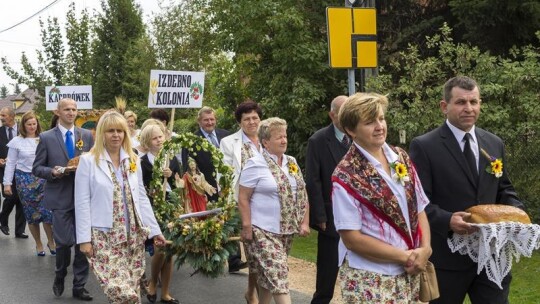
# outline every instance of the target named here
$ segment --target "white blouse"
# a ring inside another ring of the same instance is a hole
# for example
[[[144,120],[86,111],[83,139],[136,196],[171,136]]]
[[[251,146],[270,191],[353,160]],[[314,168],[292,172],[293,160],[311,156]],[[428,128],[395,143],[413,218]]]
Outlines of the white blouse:
[[[33,163],[35,158],[36,149],[39,141],[39,137],[33,138],[25,138],[18,136],[12,139],[7,145],[8,149],[9,147],[3,182],[4,185],[12,185],[12,182],[15,170],[16,169],[29,173],[32,172]]]
[[[376,218],[371,211],[352,196],[339,184],[334,181],[333,186],[332,197],[335,227],[337,231],[342,230],[359,230],[364,234],[380,240],[395,247],[408,251],[408,246],[399,234],[387,223]],[[340,238],[338,247],[339,265],[341,266],[346,256],[347,257],[349,266],[356,269],[361,269],[386,275],[398,275],[406,271],[402,265],[395,263],[384,263],[374,262],[359,255],[352,251],[348,250]],[[410,227],[407,203],[404,187],[400,183],[393,180],[392,177],[385,172],[381,164],[373,157],[359,146],[355,144],[360,151],[375,168],[389,186],[397,199],[408,226]],[[429,201],[423,190],[420,181],[416,178],[417,212],[421,214]],[[384,143],[383,150],[389,163],[398,160],[398,155]],[[395,173],[391,168],[391,174]]]
[[[246,163],[244,168],[241,173],[239,183],[240,185],[254,190],[250,200],[251,220],[252,225],[272,233],[281,234],[280,227],[281,214],[280,203],[278,193],[278,186],[262,154],[258,152],[254,157],[250,158]],[[289,156],[284,155],[281,167],[282,172],[286,175],[291,185],[293,193],[296,193],[297,184],[295,178],[289,173],[287,157]],[[275,160],[277,160],[277,156],[269,155]]]

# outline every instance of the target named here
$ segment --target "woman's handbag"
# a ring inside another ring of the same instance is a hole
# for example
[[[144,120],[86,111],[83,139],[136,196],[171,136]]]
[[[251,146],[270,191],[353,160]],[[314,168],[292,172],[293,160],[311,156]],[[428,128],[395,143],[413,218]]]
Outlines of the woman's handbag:
[[[433,263],[428,261],[425,269],[420,275],[420,288],[419,297],[420,301],[424,302],[428,302],[435,299],[439,298],[440,294],[439,293],[438,284],[435,269]]]

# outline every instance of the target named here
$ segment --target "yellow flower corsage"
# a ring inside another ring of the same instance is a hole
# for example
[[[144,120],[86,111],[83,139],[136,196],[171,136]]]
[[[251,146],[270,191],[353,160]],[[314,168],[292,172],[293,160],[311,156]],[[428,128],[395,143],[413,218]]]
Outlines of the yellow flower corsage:
[[[130,160],[129,167],[129,172],[131,173],[135,173],[137,168],[136,164],[135,162]]]
[[[410,181],[407,168],[404,163],[398,161],[394,161],[396,162],[390,163],[391,168],[393,168],[395,172],[392,176],[393,180],[400,183],[403,186],[405,186],[405,183]]]
[[[76,148],[79,150],[82,150],[84,145],[84,141],[83,143],[82,139],[79,139],[76,144]]]
[[[291,162],[290,161],[288,165],[289,169],[289,173],[293,175],[297,174],[298,172],[298,167],[295,163]]]
[[[481,153],[490,161],[490,164],[487,166],[485,170],[489,173],[495,175],[495,177],[499,178],[502,176],[503,172],[503,164],[501,159],[498,159],[490,155],[483,149],[481,149]]]

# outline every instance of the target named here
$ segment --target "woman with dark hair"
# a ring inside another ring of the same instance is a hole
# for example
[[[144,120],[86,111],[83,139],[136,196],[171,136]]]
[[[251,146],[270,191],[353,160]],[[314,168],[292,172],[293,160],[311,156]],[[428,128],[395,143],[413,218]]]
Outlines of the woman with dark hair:
[[[39,223],[43,222],[43,227],[48,240],[47,245],[51,254],[56,256],[56,246],[53,238],[52,225],[52,214],[50,210],[43,208],[42,203],[45,180],[37,177],[32,174],[32,168],[39,139],[38,137],[41,132],[41,128],[37,117],[33,111],[29,111],[22,116],[19,128],[20,135],[12,139],[7,145],[9,147],[3,182],[5,195],[18,195],[22,203],[25,217],[30,231],[36,243],[36,248],[37,256],[45,256],[45,252],[41,240]],[[15,177],[16,190],[16,194],[12,188],[13,177]]]

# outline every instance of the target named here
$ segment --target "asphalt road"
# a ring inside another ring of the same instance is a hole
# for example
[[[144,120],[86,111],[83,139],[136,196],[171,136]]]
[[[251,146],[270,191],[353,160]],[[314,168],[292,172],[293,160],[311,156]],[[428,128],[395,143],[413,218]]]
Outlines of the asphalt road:
[[[71,294],[72,268],[69,268],[65,286],[64,294],[58,298],[54,296],[52,292],[55,258],[50,255],[48,251],[45,257],[36,257],[35,244],[32,238],[26,239],[15,239],[13,233],[14,215],[13,211],[9,224],[12,231],[10,237],[0,233],[0,304],[24,304],[37,303],[41,304],[84,303],[73,298]],[[245,303],[243,296],[247,283],[247,273],[229,274],[216,279],[206,278],[200,275],[189,276],[194,271],[188,267],[183,267],[173,273],[173,280],[170,293],[179,300],[181,304]],[[91,303],[108,303],[92,272],[90,272],[89,279],[86,287],[94,298]],[[311,295],[303,294],[292,290],[292,303],[310,303]],[[42,231],[42,242],[46,242],[46,236]],[[149,259],[147,259],[147,274],[149,274]],[[142,303],[149,303],[144,297]],[[158,291],[158,301],[160,296]]]

